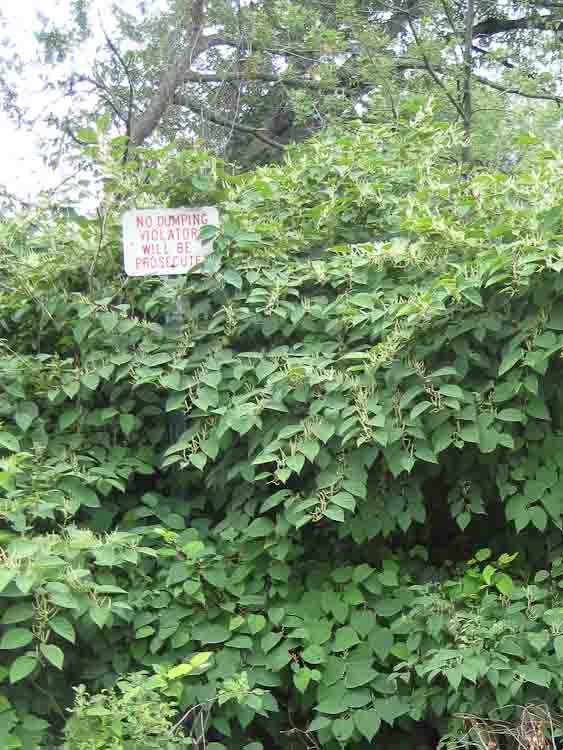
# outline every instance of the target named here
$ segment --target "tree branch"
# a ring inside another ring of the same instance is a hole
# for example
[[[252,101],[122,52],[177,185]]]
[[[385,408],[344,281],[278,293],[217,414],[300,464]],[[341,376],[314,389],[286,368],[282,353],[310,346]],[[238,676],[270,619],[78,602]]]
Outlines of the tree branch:
[[[506,86],[474,74],[474,80],[481,84],[507,94],[511,94],[531,99],[553,101],[559,104],[563,104],[563,97],[558,96],[545,93],[541,94],[528,93],[518,89]]]
[[[412,33],[416,44],[420,51],[426,69],[434,81],[444,92],[450,102],[464,121],[465,115],[463,108],[450,92],[444,82],[440,79],[430,61],[425,53],[413,23],[409,16],[408,23]]]
[[[558,16],[537,16],[523,17],[514,19],[510,18],[489,18],[482,21],[475,25],[473,31],[473,37],[488,36],[492,36],[503,33],[522,30],[553,31],[560,31],[563,27],[563,19]]]
[[[193,0],[191,18],[191,30],[190,39],[185,53],[180,59],[178,55],[173,55],[169,68],[162,76],[158,90],[150,102],[146,110],[136,121],[132,123],[130,139],[131,146],[140,146],[154,131],[167,108],[172,102],[177,89],[184,79],[191,67],[193,59],[209,47],[203,35],[203,28],[205,20],[206,6],[205,0]]]
[[[304,78],[292,79],[270,74],[253,73],[248,75],[241,73],[209,74],[189,71],[184,78],[184,82],[203,83],[255,82],[272,83],[279,83],[291,88],[309,88],[316,89],[323,88],[322,82]]]
[[[473,49],[473,30],[475,18],[475,9],[474,0],[467,0],[467,8],[466,12],[464,41],[463,60],[464,75],[463,86],[463,100],[462,104],[464,113],[463,121],[464,125],[465,141],[462,150],[462,161],[466,164],[471,163],[471,144],[472,102]]]
[[[126,126],[126,134],[129,139],[131,135],[131,130],[133,113],[134,91],[132,77],[128,66],[125,60],[111,39],[104,26],[101,14],[100,12],[99,17],[101,28],[109,48],[120,64],[124,71],[128,82],[128,104],[126,117],[124,118]],[[124,161],[127,161],[128,153],[128,144],[124,154]],[[115,107],[113,111],[117,111]]]
[[[259,129],[241,125],[221,117],[215,113],[211,113],[206,106],[185,95],[177,95],[174,99],[174,104],[185,107],[198,114],[204,117],[210,122],[219,126],[228,128],[249,134],[266,144],[281,151],[285,150],[285,145],[274,140],[263,134],[263,132]]]

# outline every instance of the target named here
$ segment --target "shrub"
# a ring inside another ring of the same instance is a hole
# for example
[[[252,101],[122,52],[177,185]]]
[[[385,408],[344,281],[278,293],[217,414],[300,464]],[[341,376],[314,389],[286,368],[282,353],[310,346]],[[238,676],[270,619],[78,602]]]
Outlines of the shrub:
[[[0,726],[11,747],[36,747],[47,718],[56,734],[76,683],[85,683],[103,705],[124,699],[112,686],[134,672],[175,669],[203,650],[211,654],[208,665],[192,672],[176,696],[179,712],[210,704],[208,738],[234,750],[249,745],[286,746],[301,737],[324,746],[361,746],[375,738],[412,747],[413,732],[464,733],[455,716],[467,713],[512,722],[518,705],[545,703],[556,711],[563,686],[563,609],[560,605],[562,505],[561,358],[563,339],[560,155],[537,148],[526,161],[532,167],[510,176],[482,171],[465,178],[441,158],[458,136],[422,117],[398,131],[362,126],[292,149],[285,164],[234,178],[200,154],[147,153],[123,169],[115,143],[113,161],[105,162],[106,203],[99,219],[67,218],[39,233],[36,216],[26,252],[25,225],[5,225],[0,311],[3,334],[0,380],[5,396],[0,405],[2,460],[1,657],[6,696]],[[196,271],[174,281],[124,278],[120,270],[119,213],[129,204],[202,203],[221,194],[224,223],[212,237],[216,250]],[[177,304],[186,312],[181,326],[167,317]]]
[[[65,724],[65,735],[64,750],[138,750],[173,750],[192,746],[189,739],[172,733],[176,711],[171,703],[163,700],[161,695],[147,684],[148,673],[140,672],[119,680],[114,688],[104,690],[95,696],[89,696],[83,684],[77,688],[72,716]]]

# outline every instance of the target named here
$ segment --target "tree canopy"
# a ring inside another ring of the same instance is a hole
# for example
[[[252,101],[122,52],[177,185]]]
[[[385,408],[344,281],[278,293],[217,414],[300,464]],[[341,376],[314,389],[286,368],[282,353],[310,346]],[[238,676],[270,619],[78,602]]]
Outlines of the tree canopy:
[[[21,120],[50,123],[51,157],[57,159],[80,138],[80,131],[94,117],[109,113],[116,133],[128,136],[132,146],[178,141],[181,145],[200,135],[213,150],[247,166],[279,159],[286,144],[300,141],[327,125],[357,118],[359,111],[369,120],[391,122],[409,110],[413,95],[433,95],[442,105],[446,117],[463,123],[467,136],[478,134],[490,121],[499,122],[524,102],[551,102],[553,109],[561,104],[561,8],[554,2],[465,2],[401,0],[396,4],[375,0],[318,0],[245,3],[167,0],[160,4],[115,5],[109,17],[101,18],[97,3],[70,3],[67,18],[43,16],[34,58],[7,47],[0,70],[5,107]],[[44,84],[46,106],[38,112],[16,74],[32,67]],[[100,44],[90,65],[92,35],[96,29]]]

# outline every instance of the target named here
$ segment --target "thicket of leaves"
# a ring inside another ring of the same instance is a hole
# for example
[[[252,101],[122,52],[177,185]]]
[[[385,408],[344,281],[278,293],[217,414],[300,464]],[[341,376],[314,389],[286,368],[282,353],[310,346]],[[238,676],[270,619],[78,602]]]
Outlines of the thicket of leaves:
[[[286,163],[237,178],[202,153],[148,153],[121,167],[120,143],[106,144],[102,132],[91,132],[91,156],[103,153],[106,199],[97,219],[69,215],[57,221],[29,215],[2,225],[0,464],[0,742],[8,750],[56,743],[77,684],[96,694],[140,672],[158,675],[210,653],[196,669],[179,670],[172,692],[180,713],[194,709],[214,750],[267,747],[366,747],[371,741],[409,747],[442,738],[447,747],[466,732],[460,712],[511,720],[520,704],[544,703],[557,711],[563,690],[563,612],[559,582],[563,576],[563,435],[561,422],[563,329],[562,156],[528,139],[527,158],[513,175],[480,171],[465,176],[442,157],[458,145],[456,132],[421,115],[411,124],[392,129],[363,126],[329,134],[289,153]],[[206,230],[216,251],[186,278],[125,279],[121,270],[120,214],[130,206],[204,204],[219,198],[224,221],[218,231]],[[99,702],[109,711],[112,692]]]

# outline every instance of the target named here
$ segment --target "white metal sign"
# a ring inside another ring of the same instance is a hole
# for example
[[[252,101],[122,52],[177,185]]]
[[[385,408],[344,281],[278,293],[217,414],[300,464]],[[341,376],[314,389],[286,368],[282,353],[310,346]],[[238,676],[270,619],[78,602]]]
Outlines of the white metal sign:
[[[155,209],[130,210],[123,217],[123,243],[125,272],[130,276],[162,275],[187,273],[191,268],[202,261],[212,250],[211,242],[204,244],[199,236],[202,228],[209,225],[217,226],[219,222],[218,210],[214,207],[201,207],[199,208]]]

